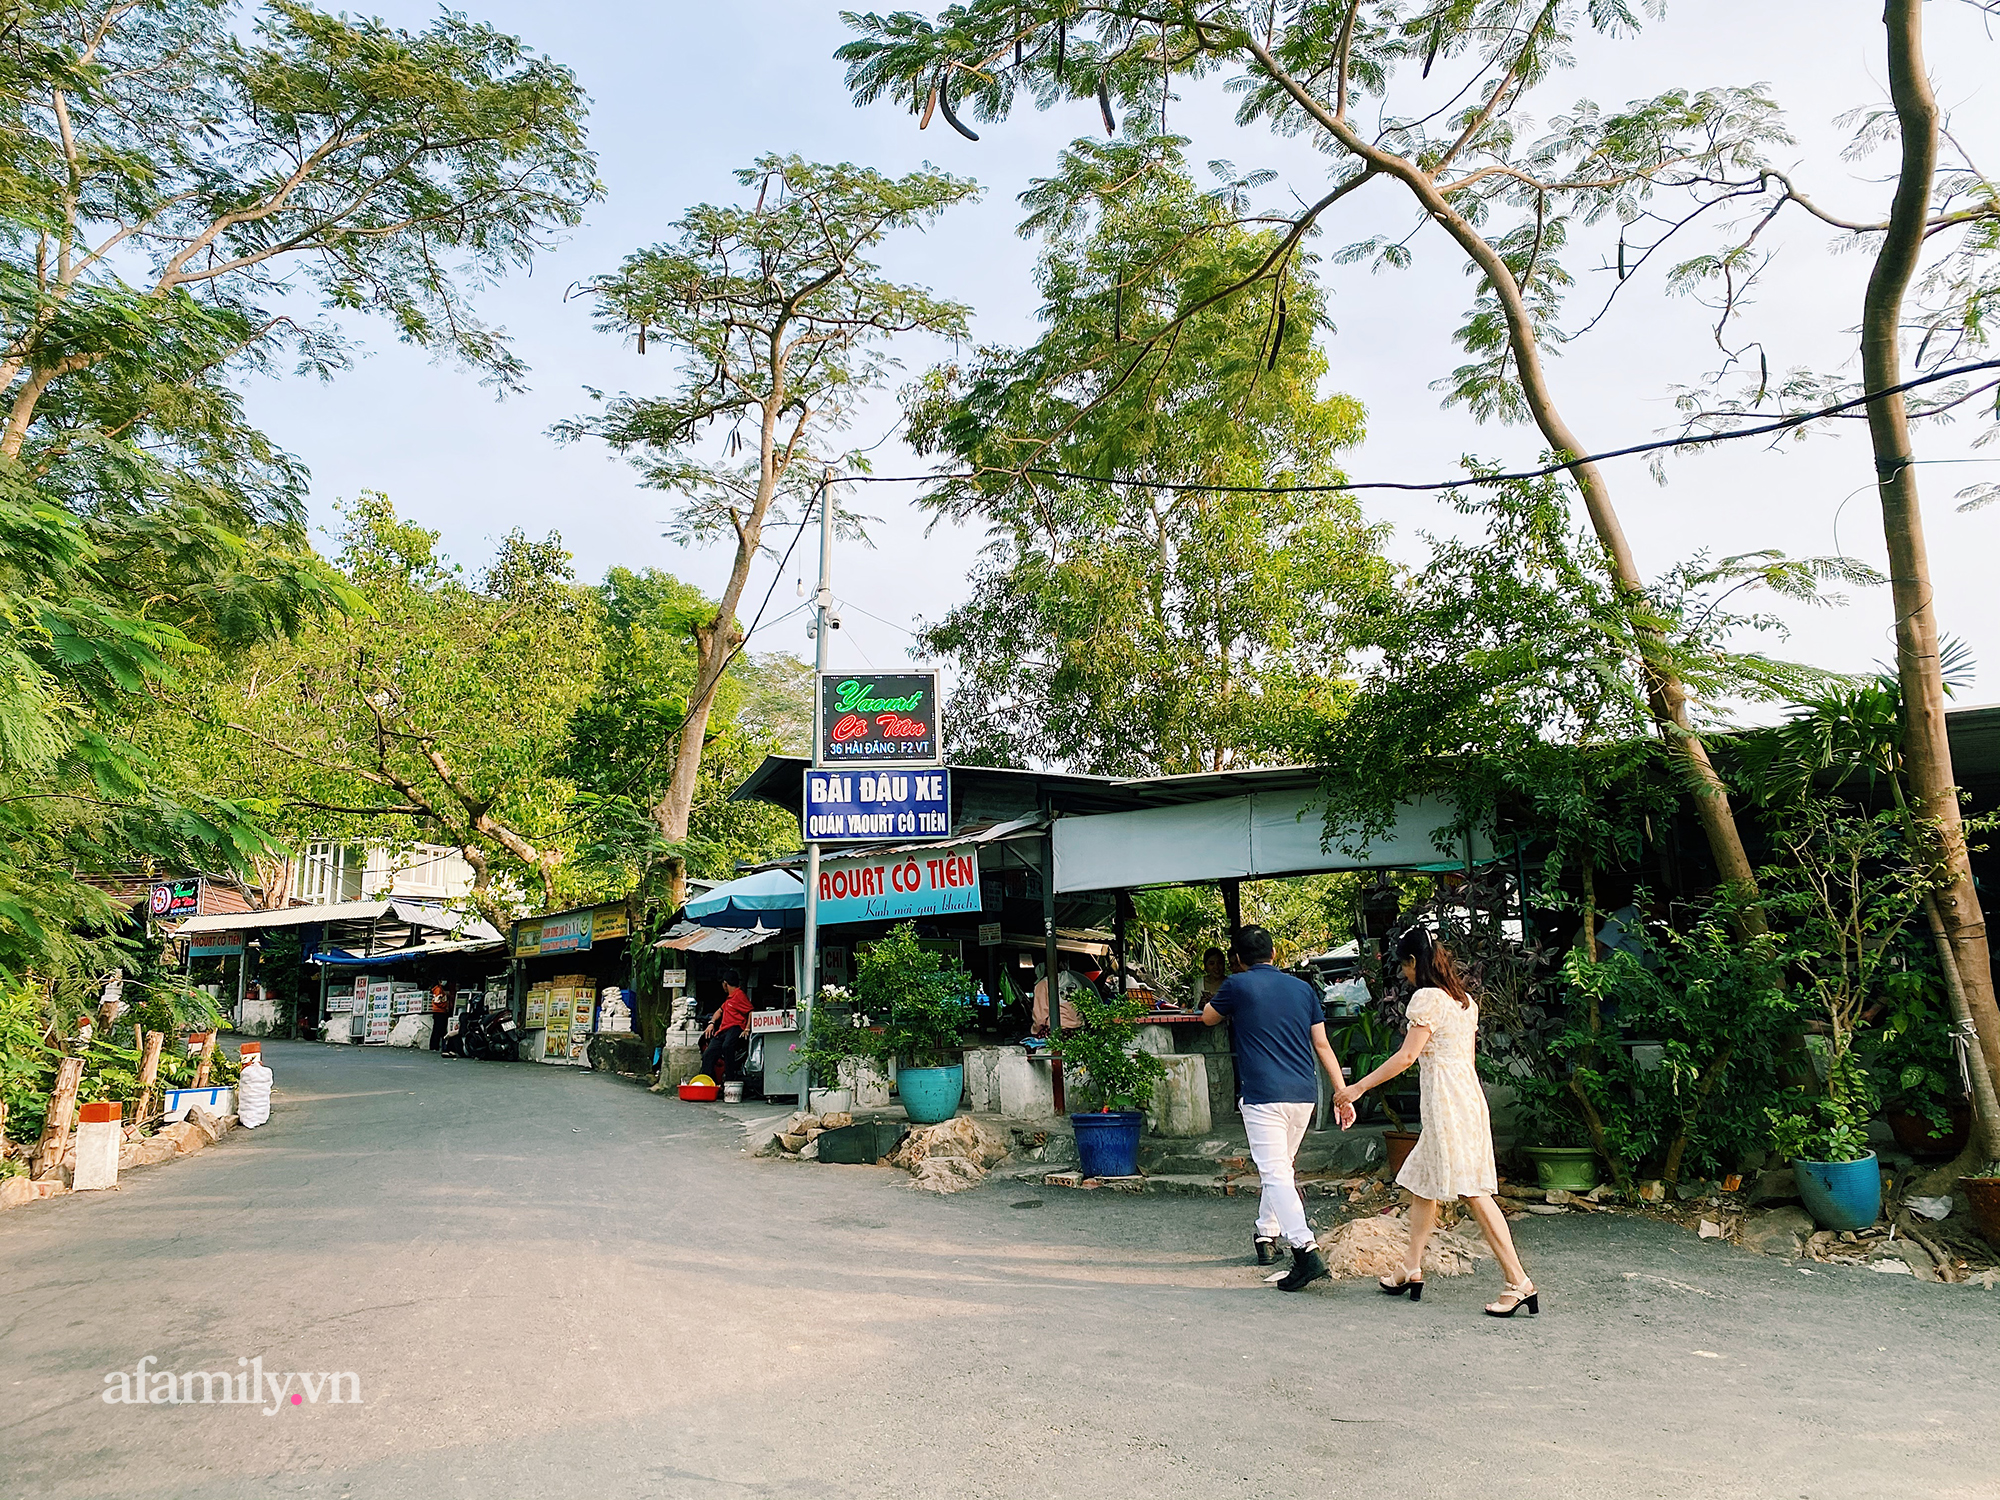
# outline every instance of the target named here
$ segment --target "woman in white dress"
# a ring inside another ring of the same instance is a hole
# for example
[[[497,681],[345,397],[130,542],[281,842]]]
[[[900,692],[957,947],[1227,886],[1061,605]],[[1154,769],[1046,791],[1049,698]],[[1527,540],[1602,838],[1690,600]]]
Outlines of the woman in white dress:
[[[1539,1313],[1539,1294],[1519,1261],[1504,1215],[1494,1202],[1497,1184],[1489,1113],[1474,1061],[1479,1012],[1457,973],[1448,950],[1436,944],[1430,930],[1418,924],[1398,938],[1397,958],[1415,991],[1407,1007],[1408,1031],[1402,1048],[1378,1068],[1335,1093],[1337,1104],[1353,1104],[1365,1093],[1420,1063],[1422,1132],[1396,1180],[1415,1198],[1410,1215],[1410,1241],[1401,1273],[1379,1282],[1384,1293],[1420,1300],[1423,1286],[1422,1257],[1444,1199],[1465,1199],[1507,1278],[1505,1294],[1483,1310],[1491,1316],[1509,1317],[1524,1304],[1531,1316]]]

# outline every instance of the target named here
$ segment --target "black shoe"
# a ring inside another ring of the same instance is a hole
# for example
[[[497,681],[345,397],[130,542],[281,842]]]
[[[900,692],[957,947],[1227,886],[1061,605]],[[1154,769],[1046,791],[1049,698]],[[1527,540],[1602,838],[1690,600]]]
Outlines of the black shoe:
[[[1254,1245],[1257,1263],[1261,1266],[1268,1266],[1277,1263],[1279,1241],[1259,1236],[1254,1241]]]
[[[1315,1281],[1330,1276],[1330,1270],[1316,1246],[1293,1247],[1291,1268],[1276,1284],[1282,1291],[1298,1291]]]

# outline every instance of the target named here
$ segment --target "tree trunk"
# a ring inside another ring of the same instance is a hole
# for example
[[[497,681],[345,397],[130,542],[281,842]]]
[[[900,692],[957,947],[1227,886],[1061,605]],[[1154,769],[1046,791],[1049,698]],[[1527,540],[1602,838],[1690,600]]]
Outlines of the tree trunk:
[[[777,421],[786,396],[783,375],[778,373],[763,407],[760,428],[760,469],[758,487],[751,513],[737,523],[737,544],[731,571],[712,621],[695,631],[697,665],[667,792],[652,810],[657,826],[674,849],[667,861],[668,899],[672,910],[686,904],[686,845],[712,704],[720,679],[742,641],[736,616],[761,540],[761,528],[773,500],[779,476]],[[779,336],[773,335],[773,367],[782,373],[783,363]]]
[[[1344,119],[1331,112],[1285,71],[1263,44],[1252,38],[1249,49],[1283,89],[1347,150],[1374,170],[1402,182],[1432,221],[1446,231],[1486,276],[1505,315],[1521,388],[1535,424],[1553,449],[1574,458],[1590,451],[1574,436],[1555,405],[1536,342],[1534,321],[1520,287],[1500,254],[1450,202],[1426,168],[1365,138]],[[1722,881],[1736,893],[1742,904],[1735,925],[1747,935],[1768,931],[1754,871],[1730,807],[1727,788],[1689,722],[1685,686],[1667,663],[1645,662],[1649,709],[1672,750],[1685,764],[1697,814]],[[1642,601],[1645,588],[1603,475],[1593,462],[1571,464],[1594,531],[1606,554],[1620,598],[1632,605]]]
[[[1897,663],[1904,710],[1904,761],[1913,798],[1937,836],[1936,860],[1945,883],[1935,899],[1989,1076],[2000,1079],[2000,1028],[1985,923],[1970,868],[1947,736],[1938,636],[1905,399],[1898,393],[1868,403],[1867,414],[1881,501],[1896,616]],[[1886,391],[1901,382],[1900,331],[1904,296],[1921,254],[1938,157],[1939,111],[1927,78],[1922,48],[1922,0],[1887,0],[1884,13],[1891,92],[1902,135],[1902,164],[1887,231],[1867,287],[1862,326],[1863,376],[1868,392]]]

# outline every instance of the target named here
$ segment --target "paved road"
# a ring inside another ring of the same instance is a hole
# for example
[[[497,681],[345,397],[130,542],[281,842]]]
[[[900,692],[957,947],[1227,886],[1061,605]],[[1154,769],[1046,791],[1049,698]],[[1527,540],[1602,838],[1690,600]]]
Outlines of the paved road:
[[[1822,1267],[1813,1273],[1609,1216],[1522,1222],[1522,1248],[1548,1299],[1539,1321],[1481,1318],[1497,1274],[1438,1282],[1418,1307],[1352,1282],[1291,1297],[1262,1286],[1246,1254],[1250,1208],[1244,1200],[1142,1199],[994,1183],[947,1200],[908,1192],[903,1174],[746,1158],[739,1112],[668,1102],[607,1076],[298,1044],[267,1046],[280,1085],[271,1126],[99,1194],[0,1215],[0,1495],[10,1497],[592,1497],[1044,1497],[1525,1496],[1983,1497],[2000,1495],[1992,1426],[2000,1407],[2000,1294]],[[103,1376],[153,1354],[165,1370],[225,1370],[258,1355],[266,1372],[354,1372],[360,1404],[105,1405]]]

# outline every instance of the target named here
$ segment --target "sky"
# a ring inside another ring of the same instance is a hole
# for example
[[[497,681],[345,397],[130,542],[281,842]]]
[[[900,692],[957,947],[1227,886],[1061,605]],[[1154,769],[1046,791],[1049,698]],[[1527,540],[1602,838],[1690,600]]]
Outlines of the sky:
[[[690,205],[738,197],[731,170],[770,150],[907,172],[926,161],[981,182],[983,199],[883,248],[887,271],[972,305],[975,342],[1024,342],[1035,336],[1034,245],[1017,237],[1018,195],[1072,137],[1101,129],[1090,102],[980,125],[977,144],[886,105],[855,109],[831,54],[848,36],[835,5],[782,0],[700,4],[463,0],[463,8],[572,68],[592,98],[591,137],[607,192],[579,230],[532,269],[480,292],[479,311],[507,329],[532,370],[529,392],[498,401],[468,373],[397,344],[382,324],[352,323],[367,356],[329,385],[296,378],[251,386],[251,414],[313,471],[312,518],[323,529],[360,489],[386,491],[404,515],[441,532],[451,556],[476,566],[507,531],[560,532],[586,581],[615,565],[661,568],[715,591],[728,570],[725,548],[681,549],[662,536],[673,502],[599,444],[557,445],[549,428],[591,407],[584,390],[660,392],[674,365],[593,331],[576,285],[659,239]],[[1802,187],[1835,213],[1873,219],[1886,212],[1893,153],[1843,161],[1841,115],[1885,102],[1879,0],[1677,0],[1637,38],[1582,42],[1576,70],[1547,83],[1530,104],[1539,124],[1585,97],[1609,106],[1672,88],[1765,83],[1783,108],[1796,143],[1777,152]],[[1461,257],[1436,229],[1422,231],[1407,272],[1330,267],[1329,387],[1355,395],[1368,410],[1368,436],[1345,465],[1353,479],[1449,480],[1466,454],[1518,468],[1538,459],[1538,435],[1443,410],[1433,384],[1464,359],[1451,338],[1473,294]],[[1718,556],[1774,547],[1799,556],[1839,552],[1885,567],[1866,434],[1855,430],[1770,449],[1751,439],[1666,459],[1663,487],[1637,458],[1606,464],[1633,548],[1649,576],[1702,551]],[[1651,440],[1673,428],[1675,388],[1700,384],[1720,360],[1706,309],[1665,292],[1659,269],[1645,268],[1622,291],[1610,316],[1553,362],[1556,397],[1583,443],[1599,451]],[[832,577],[843,615],[830,666],[889,670],[907,663],[912,629],[963,599],[983,538],[948,525],[930,529],[896,487],[876,486],[861,500],[875,546],[839,546]],[[1992,579],[2000,507],[1960,515],[1954,492],[2000,471],[2000,449],[1970,446],[1984,423],[1973,417],[1918,434],[1926,522],[1941,629],[1969,641],[1977,658],[2000,654],[2000,593]],[[1773,256],[1745,329],[1767,347],[1774,372],[1799,364],[1852,374],[1867,256],[1836,253],[1831,230],[1788,214],[1761,239]],[[1939,0],[1927,7],[1933,78],[1960,140],[2000,145],[1996,48],[1972,6]],[[1189,159],[1277,169],[1280,188],[1318,197],[1329,163],[1304,143],[1236,126],[1221,90],[1190,82],[1171,106],[1170,125],[1192,137]],[[1894,654],[1888,590],[1855,591],[1842,608],[1783,608],[1792,635],[1768,649],[1829,668],[1865,672]],[[1385,182],[1344,200],[1322,248],[1413,227],[1405,195]],[[753,648],[810,654],[797,585],[810,586],[808,545],[777,583]],[[892,391],[864,411],[849,440],[876,449],[876,472],[916,474],[927,466],[898,443]],[[1420,556],[1419,532],[1453,524],[1435,500],[1366,498],[1368,516],[1393,524],[1397,557]],[[1598,269],[1609,239],[1575,246],[1576,307],[1601,300],[1616,274]],[[908,377],[953,351],[913,338],[894,347]],[[368,8],[398,26],[422,27],[434,6],[379,2]],[[2000,661],[1992,661],[1961,702],[2000,699]],[[774,574],[768,562],[753,577],[742,616],[752,619]]]

